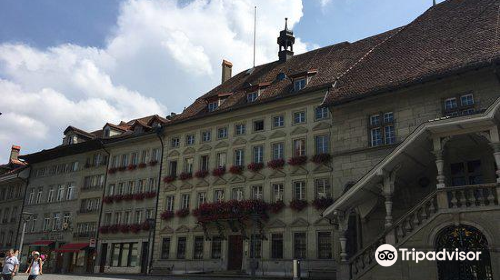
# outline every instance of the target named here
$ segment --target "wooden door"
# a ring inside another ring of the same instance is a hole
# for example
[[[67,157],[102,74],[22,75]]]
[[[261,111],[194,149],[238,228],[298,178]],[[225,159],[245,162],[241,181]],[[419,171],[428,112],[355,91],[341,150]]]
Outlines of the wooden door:
[[[243,248],[243,240],[241,235],[231,235],[230,237],[229,235],[228,246],[228,270],[241,270],[242,266]]]
[[[102,273],[104,273],[106,262],[108,248],[108,244],[106,243],[105,243],[101,245],[100,267],[99,272]]]

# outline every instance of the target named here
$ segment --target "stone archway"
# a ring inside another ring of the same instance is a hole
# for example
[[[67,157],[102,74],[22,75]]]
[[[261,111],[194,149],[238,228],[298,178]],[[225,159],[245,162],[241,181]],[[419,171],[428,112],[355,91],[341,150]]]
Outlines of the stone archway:
[[[493,280],[488,241],[482,232],[476,228],[471,226],[461,224],[457,226],[450,226],[443,229],[438,233],[435,243],[436,252],[441,250],[454,251],[456,249],[467,252],[472,251],[481,251],[480,260],[476,261],[437,261],[438,271],[438,280]]]

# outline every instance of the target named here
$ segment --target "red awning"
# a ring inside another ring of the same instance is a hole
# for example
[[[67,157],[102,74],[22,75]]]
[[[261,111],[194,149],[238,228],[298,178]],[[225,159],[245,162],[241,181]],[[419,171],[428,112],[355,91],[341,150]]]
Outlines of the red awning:
[[[31,246],[49,246],[55,242],[56,241],[46,240],[38,240],[40,241],[36,241],[31,244]]]
[[[69,243],[64,245],[63,245],[59,248],[54,251],[56,251],[61,253],[70,252],[77,252],[84,249],[89,246],[89,243]]]

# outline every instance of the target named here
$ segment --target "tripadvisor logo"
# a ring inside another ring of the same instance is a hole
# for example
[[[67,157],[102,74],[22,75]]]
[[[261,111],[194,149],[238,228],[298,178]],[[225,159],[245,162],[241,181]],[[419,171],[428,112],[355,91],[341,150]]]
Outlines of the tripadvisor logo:
[[[430,251],[426,252],[422,251],[416,251],[414,248],[410,250],[405,248],[399,248],[399,252],[402,261],[413,261],[417,263],[424,260],[431,261],[479,261],[480,259],[481,251],[474,252],[474,251],[465,252],[457,249],[453,250],[449,250],[443,249],[439,251]],[[378,264],[385,267],[392,266],[398,260],[398,250],[393,246],[389,244],[384,244],[379,246],[375,252],[375,258]]]

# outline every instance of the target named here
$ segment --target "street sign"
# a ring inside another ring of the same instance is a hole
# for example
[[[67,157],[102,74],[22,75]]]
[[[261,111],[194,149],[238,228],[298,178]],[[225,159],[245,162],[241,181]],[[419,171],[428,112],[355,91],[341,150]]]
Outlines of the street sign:
[[[96,239],[92,238],[91,238],[89,242],[89,247],[92,248],[96,248]]]

